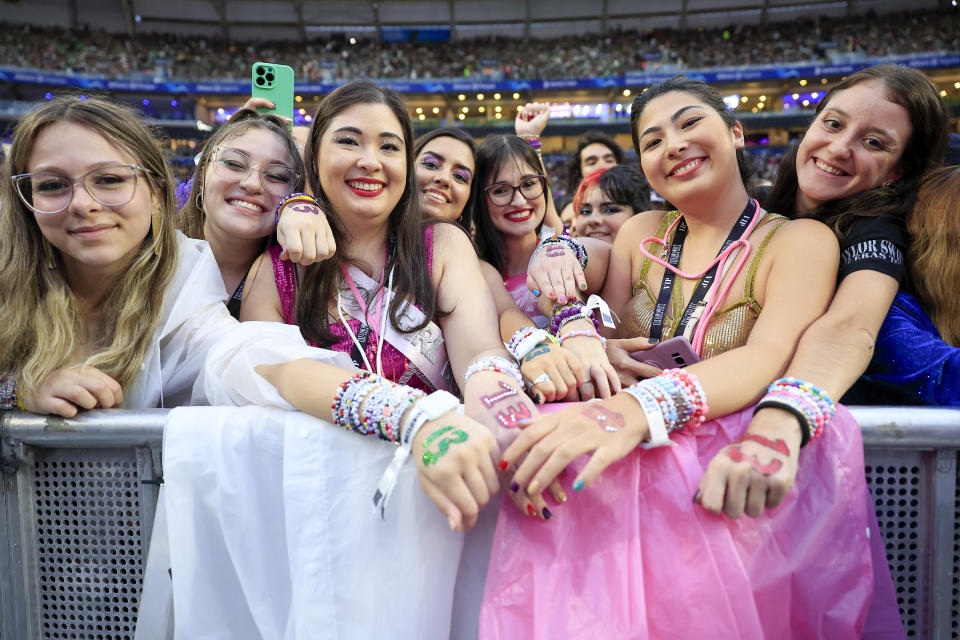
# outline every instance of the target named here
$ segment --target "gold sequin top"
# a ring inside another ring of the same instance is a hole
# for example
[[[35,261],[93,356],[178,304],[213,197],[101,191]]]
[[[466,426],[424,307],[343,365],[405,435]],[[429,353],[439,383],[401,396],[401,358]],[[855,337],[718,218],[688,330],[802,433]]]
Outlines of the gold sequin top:
[[[766,213],[757,226],[776,220],[777,224],[766,234],[749,262],[742,298],[718,310],[711,318],[704,336],[701,358],[706,359],[744,344],[761,311],[761,307],[754,298],[754,281],[760,261],[769,242],[777,231],[788,221],[778,214]],[[624,310],[621,323],[616,332],[616,337],[625,338],[649,335],[657,298],[650,289],[646,280],[652,261],[646,257],[641,265],[638,281],[633,287],[632,296]],[[671,302],[664,318],[662,339],[673,337],[676,326],[685,309],[681,288],[675,286],[672,291]],[[678,211],[670,211],[664,216],[655,234],[661,238],[668,228],[679,215]],[[667,241],[668,247],[672,240],[672,235]]]

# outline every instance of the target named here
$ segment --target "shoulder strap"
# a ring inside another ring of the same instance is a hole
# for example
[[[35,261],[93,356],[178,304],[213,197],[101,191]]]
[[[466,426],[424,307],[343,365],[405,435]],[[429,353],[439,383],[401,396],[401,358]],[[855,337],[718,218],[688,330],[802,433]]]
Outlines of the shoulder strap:
[[[744,285],[744,297],[754,301],[754,290],[755,278],[760,262],[769,242],[778,231],[789,221],[786,217],[768,212],[765,217],[761,222],[761,225],[773,220],[777,221],[776,225],[767,233],[761,242],[750,262]]]

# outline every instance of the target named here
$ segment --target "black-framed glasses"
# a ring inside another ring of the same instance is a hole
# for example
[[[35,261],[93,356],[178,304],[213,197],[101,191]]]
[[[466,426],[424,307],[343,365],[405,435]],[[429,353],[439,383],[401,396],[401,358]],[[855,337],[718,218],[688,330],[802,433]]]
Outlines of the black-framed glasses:
[[[502,182],[492,184],[484,189],[489,200],[496,205],[507,205],[512,201],[516,192],[519,191],[524,198],[528,200],[532,200],[541,196],[544,192],[546,188],[546,177],[543,175],[530,175],[522,178],[519,185],[512,185]]]
[[[294,169],[286,165],[275,163],[260,165],[252,162],[251,158],[240,150],[227,147],[217,147],[214,151],[212,161],[215,172],[224,177],[240,181],[245,180],[252,170],[258,170],[261,186],[266,192],[276,197],[281,198],[293,192],[300,174]]]
[[[49,215],[59,213],[67,209],[73,198],[77,184],[81,184],[91,197],[103,206],[123,206],[133,199],[136,189],[138,171],[153,173],[149,170],[134,164],[118,164],[98,167],[75,179],[54,173],[38,172],[16,175],[11,177],[15,190],[23,203],[35,213]]]

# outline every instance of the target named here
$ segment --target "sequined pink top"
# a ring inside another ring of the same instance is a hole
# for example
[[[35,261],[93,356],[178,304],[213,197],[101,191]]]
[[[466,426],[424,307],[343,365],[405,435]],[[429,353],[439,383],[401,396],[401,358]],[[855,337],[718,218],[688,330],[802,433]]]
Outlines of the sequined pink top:
[[[381,356],[382,374],[389,380],[423,390],[429,393],[436,390],[424,374],[388,341],[384,340]],[[296,289],[293,264],[286,260],[280,260],[279,256],[282,250],[278,245],[270,248],[275,280],[283,311],[284,323],[296,325],[295,306]],[[349,354],[354,348],[354,342],[339,319],[331,320],[328,330],[338,338],[328,349]],[[376,328],[371,328],[366,345],[365,354],[372,366],[376,368],[377,347],[379,338]],[[424,231],[425,254],[428,271],[432,272],[433,236],[433,225],[428,225]],[[360,320],[347,318],[346,321],[354,335],[358,335],[361,324]],[[310,345],[319,346],[311,340]]]

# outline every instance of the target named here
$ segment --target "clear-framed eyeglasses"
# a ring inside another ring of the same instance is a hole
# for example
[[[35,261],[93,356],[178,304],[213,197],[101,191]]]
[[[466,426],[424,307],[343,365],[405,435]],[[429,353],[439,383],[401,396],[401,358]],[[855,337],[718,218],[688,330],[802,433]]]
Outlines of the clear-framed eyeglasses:
[[[261,185],[264,191],[275,197],[281,198],[293,192],[300,175],[296,170],[286,165],[275,163],[262,165],[252,162],[249,156],[239,150],[228,147],[219,147],[214,150],[212,158],[214,171],[222,177],[239,181],[244,181],[252,170],[258,171]]]
[[[82,184],[90,197],[104,206],[123,206],[133,199],[136,189],[138,172],[153,173],[149,170],[134,164],[117,164],[98,167],[75,179],[54,173],[38,172],[15,175],[11,177],[16,192],[23,203],[35,213],[49,215],[56,214],[66,210],[72,201],[77,184]]]
[[[496,205],[507,205],[512,201],[516,192],[519,191],[524,198],[528,200],[532,200],[541,196],[544,192],[546,188],[546,177],[542,175],[532,175],[523,177],[519,185],[512,185],[502,182],[492,184],[484,189],[489,200]]]

